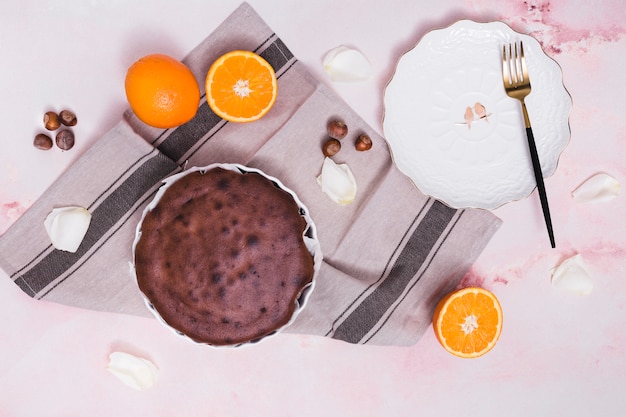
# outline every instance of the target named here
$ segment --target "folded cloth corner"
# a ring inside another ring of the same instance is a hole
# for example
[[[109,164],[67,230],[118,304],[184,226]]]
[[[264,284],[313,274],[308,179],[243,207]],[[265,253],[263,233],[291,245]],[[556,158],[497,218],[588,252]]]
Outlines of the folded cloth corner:
[[[184,59],[201,82],[215,58],[232,49],[246,49],[260,54],[276,69],[280,93],[274,108],[261,120],[247,124],[228,123],[209,110],[204,94],[196,117],[178,128],[163,130],[147,127],[128,110],[120,123],[99,140],[66,171],[0,239],[0,266],[22,290],[32,297],[95,310],[151,316],[130,273],[132,243],[142,211],[166,177],[188,166],[203,166],[213,163],[239,163],[257,168],[280,179],[306,204],[317,227],[324,261],[307,306],[285,332],[325,336],[357,344],[392,345],[413,345],[428,327],[436,301],[455,288],[502,222],[489,211],[477,209],[454,209],[421,193],[393,163],[387,143],[326,85],[315,79],[290,51],[285,44],[246,2],[241,5]],[[355,131],[368,133],[375,144],[368,153],[342,148],[341,162],[349,165],[357,180],[359,189],[356,200],[348,206],[338,206],[322,193],[316,181],[323,162],[320,146],[328,119],[339,116]],[[78,251],[73,254],[53,249],[43,227],[44,218],[55,206],[82,205],[92,213],[92,223]]]

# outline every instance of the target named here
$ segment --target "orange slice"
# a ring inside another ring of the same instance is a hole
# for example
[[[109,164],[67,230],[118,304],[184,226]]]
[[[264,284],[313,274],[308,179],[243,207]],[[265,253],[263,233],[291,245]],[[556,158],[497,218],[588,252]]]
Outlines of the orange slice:
[[[214,113],[226,120],[234,122],[249,122],[257,120],[264,116],[275,103],[277,95],[277,81],[274,69],[265,59],[250,51],[235,50],[225,54],[216,60],[209,69],[206,79],[206,88],[207,102]]]
[[[453,292],[442,299],[437,305],[433,318],[433,327],[438,340],[447,351],[454,355],[465,358],[474,358],[485,354],[494,347],[501,333],[503,319],[501,305],[494,294],[482,288],[470,287]]]

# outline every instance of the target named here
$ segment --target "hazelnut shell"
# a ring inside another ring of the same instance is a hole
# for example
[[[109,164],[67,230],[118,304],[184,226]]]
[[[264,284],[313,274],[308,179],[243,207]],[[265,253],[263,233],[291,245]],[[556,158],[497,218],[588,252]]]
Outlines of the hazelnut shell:
[[[332,156],[336,154],[340,151],[341,148],[341,144],[338,139],[333,138],[329,138],[324,144],[322,148],[322,149],[324,156],[328,157]]]
[[[369,136],[365,134],[360,134],[362,135],[359,135],[355,142],[355,147],[357,151],[366,151],[372,148],[372,141],[370,137]]]
[[[53,144],[53,142],[50,136],[49,136],[45,134],[41,133],[36,135],[34,139],[33,144],[37,149],[44,150],[48,150],[52,148]]]
[[[60,120],[63,125],[68,126],[74,126],[77,124],[77,120],[76,116],[72,111],[68,110],[64,110],[59,113]]]
[[[47,130],[52,131],[53,131],[59,128],[61,124],[61,121],[56,113],[52,111],[49,111],[44,114],[43,118],[44,126]]]
[[[75,140],[74,134],[71,130],[65,129],[59,132],[56,136],[55,140],[58,147],[62,150],[68,150],[74,146]]]
[[[348,133],[348,129],[347,125],[343,122],[339,120],[334,120],[328,123],[327,130],[328,134],[331,138],[340,140],[344,138]]]

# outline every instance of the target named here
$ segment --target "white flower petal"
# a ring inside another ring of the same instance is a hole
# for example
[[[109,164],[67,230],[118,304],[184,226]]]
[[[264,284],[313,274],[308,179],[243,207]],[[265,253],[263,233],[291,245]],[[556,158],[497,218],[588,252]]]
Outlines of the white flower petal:
[[[371,65],[362,53],[357,50],[344,46],[340,46],[329,51],[324,58],[323,62],[324,68],[329,75],[331,80],[348,82],[353,81],[361,81],[369,79],[372,74],[372,70]]]
[[[109,362],[105,368],[126,385],[137,390],[144,390],[153,386],[158,377],[158,369],[152,362],[146,359],[123,352],[112,352],[109,357]]]
[[[91,214],[85,209],[81,207],[65,207],[61,208],[54,208],[44,221],[44,226],[50,238],[51,242],[56,249],[71,252],[76,252],[88,229],[91,219]]]
[[[348,165],[344,164],[336,164],[331,158],[325,157],[321,173],[317,180],[321,187],[323,192],[335,202],[341,205],[347,205],[355,200],[357,189],[356,181]]]
[[[587,295],[593,290],[593,283],[591,277],[584,267],[583,260],[580,253],[565,260],[557,267],[552,272],[551,282],[555,287],[573,292],[582,295]]]
[[[616,179],[609,175],[604,173],[600,173],[591,177],[584,182],[572,192],[572,196],[577,203],[596,202],[601,202],[610,200],[616,197],[620,193],[621,184]]]

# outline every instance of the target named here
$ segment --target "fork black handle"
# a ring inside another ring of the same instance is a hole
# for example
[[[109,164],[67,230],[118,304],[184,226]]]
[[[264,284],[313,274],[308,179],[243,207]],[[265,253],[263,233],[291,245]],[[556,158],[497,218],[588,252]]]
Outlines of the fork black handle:
[[[527,127],[526,131],[530,153],[531,158],[539,195],[543,213],[552,249],[555,248],[555,242],[554,235],[548,203],[543,176],[537,150],[532,129],[531,127]]]

